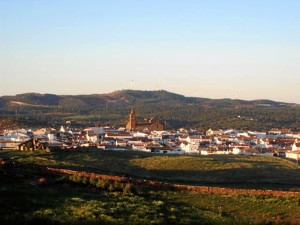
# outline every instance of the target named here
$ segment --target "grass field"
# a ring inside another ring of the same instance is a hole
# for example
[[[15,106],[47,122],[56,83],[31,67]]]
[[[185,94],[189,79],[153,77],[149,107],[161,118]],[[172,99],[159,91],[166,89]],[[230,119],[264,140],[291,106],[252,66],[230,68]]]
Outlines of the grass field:
[[[0,151],[0,159],[4,158],[18,162],[28,164],[33,163],[39,165],[92,172],[97,172],[109,174],[135,177],[167,181],[166,182],[199,185],[210,185],[249,188],[256,187],[260,188],[283,189],[292,189],[299,188],[300,184],[300,171],[298,166],[286,160],[274,157],[241,156],[233,155],[190,156],[186,155],[182,156],[178,155],[159,155],[139,152],[88,150],[90,151],[58,152],[47,153],[43,152],[38,152]]]
[[[284,197],[226,194],[203,194],[192,192],[144,187],[137,187],[135,191],[129,192],[106,188],[99,188],[88,183],[76,183],[61,175],[50,174],[38,168],[45,166],[116,175],[123,175],[146,179],[165,180],[172,183],[176,183],[236,187],[250,187],[292,190],[300,190],[300,174],[299,167],[286,160],[272,157],[236,156],[175,156],[157,155],[134,152],[121,152],[90,150],[88,151],[64,152],[54,152],[50,153],[38,152],[0,151],[0,160],[6,161],[8,166],[0,166],[0,218],[1,224],[300,224],[300,200],[296,197]],[[46,178],[46,183],[38,182],[41,177]]]

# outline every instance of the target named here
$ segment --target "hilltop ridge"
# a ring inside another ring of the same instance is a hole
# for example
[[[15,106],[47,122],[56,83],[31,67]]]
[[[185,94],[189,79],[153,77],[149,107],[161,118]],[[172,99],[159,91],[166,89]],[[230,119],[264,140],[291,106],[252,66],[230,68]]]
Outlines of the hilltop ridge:
[[[30,93],[18,94],[14,96],[4,96],[0,97],[0,107],[17,105],[18,106],[57,106],[66,107],[89,106],[104,106],[107,104],[113,104],[117,106],[139,103],[159,103],[163,102],[166,104],[175,104],[179,106],[183,106],[187,104],[193,104],[205,107],[237,107],[235,106],[243,107],[268,106],[272,107],[289,106],[295,106],[298,104],[275,101],[264,99],[247,101],[247,100],[225,98],[223,99],[214,99],[198,97],[186,97],[186,96],[162,90],[154,91],[130,90],[122,90],[109,93],[84,95],[64,95],[48,94]]]
[[[40,126],[56,126],[65,122],[63,121],[72,121],[81,126],[91,125],[108,124],[114,126],[125,126],[131,108],[135,108],[138,118],[142,120],[154,117],[162,121],[166,121],[168,128],[190,127],[215,128],[223,128],[253,129],[260,130],[273,127],[288,127],[296,130],[300,130],[299,120],[300,116],[300,109],[299,105],[291,103],[280,102],[269,100],[254,100],[250,101],[226,98],[222,99],[214,99],[195,97],[188,97],[163,90],[155,91],[129,90],[121,90],[109,93],[101,94],[79,95],[60,95],[50,94],[28,93],[11,96],[4,96],[0,97],[0,114],[4,117],[8,118],[19,126],[35,127]]]

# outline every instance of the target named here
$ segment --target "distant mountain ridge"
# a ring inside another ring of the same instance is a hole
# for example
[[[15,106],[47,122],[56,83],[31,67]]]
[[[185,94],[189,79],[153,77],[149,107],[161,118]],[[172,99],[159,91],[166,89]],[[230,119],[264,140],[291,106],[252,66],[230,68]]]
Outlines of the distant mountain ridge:
[[[153,91],[131,90],[122,90],[110,93],[102,94],[78,95],[60,95],[50,94],[28,93],[20,94],[13,96],[4,96],[0,97],[0,107],[11,106],[43,106],[47,107],[51,106],[70,107],[85,107],[83,106],[98,107],[105,106],[108,104],[112,104],[116,106],[128,105],[132,105],[140,103],[145,103],[153,104],[157,103],[172,104],[179,106],[189,105],[194,104],[199,106],[208,107],[257,107],[261,106],[270,107],[280,107],[284,106],[289,107],[295,106],[298,104],[291,103],[279,102],[265,99],[248,101],[246,100],[223,98],[225,99],[214,99],[195,97],[186,97],[182,95],[163,90]]]

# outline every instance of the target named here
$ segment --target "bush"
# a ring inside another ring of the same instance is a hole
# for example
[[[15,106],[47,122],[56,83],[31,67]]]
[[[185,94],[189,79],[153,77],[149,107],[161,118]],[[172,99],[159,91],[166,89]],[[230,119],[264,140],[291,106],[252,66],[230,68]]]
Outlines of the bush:
[[[99,179],[98,180],[96,184],[96,187],[101,189],[108,190],[109,186],[111,185],[111,181],[107,180]]]
[[[81,183],[81,177],[77,175],[71,175],[69,178],[70,181],[77,183]]]
[[[116,181],[113,183],[114,191],[121,191],[119,192],[123,191],[124,185],[125,187],[124,183],[118,182]]]
[[[89,184],[89,179],[86,177],[82,177],[81,179],[81,183],[85,185],[88,184]]]
[[[110,192],[113,192],[118,191],[116,192],[131,193],[136,192],[137,189],[130,183],[125,183],[117,181],[114,181],[102,179],[91,177],[87,177],[76,175],[72,175],[67,179],[72,182],[85,185],[89,185],[100,189],[106,190]]]
[[[131,193],[133,190],[133,185],[129,183],[126,183],[126,184],[123,189],[123,193]]]
[[[112,192],[116,189],[115,188],[113,184],[110,184],[108,188],[109,193],[110,192]]]
[[[98,181],[98,179],[96,178],[91,177],[90,179],[89,177],[89,182],[92,186],[96,186],[96,185]]]

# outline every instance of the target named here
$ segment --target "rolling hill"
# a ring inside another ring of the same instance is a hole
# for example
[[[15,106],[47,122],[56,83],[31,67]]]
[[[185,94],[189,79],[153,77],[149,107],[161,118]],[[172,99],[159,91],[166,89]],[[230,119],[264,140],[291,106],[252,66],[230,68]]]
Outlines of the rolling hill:
[[[222,99],[214,99],[194,97],[188,97],[178,94],[162,90],[158,91],[124,90],[103,94],[79,95],[62,95],[30,93],[20,94],[13,96],[4,96],[0,97],[0,114],[2,118],[6,118],[12,121],[12,127],[16,125],[26,127],[55,126],[61,125],[67,121],[72,121],[81,126],[109,125],[114,126],[124,126],[128,118],[128,114],[132,108],[135,108],[139,120],[149,119],[154,117],[167,123],[168,128],[172,128],[189,127],[205,129],[211,128],[216,129],[225,129],[230,128],[263,130],[275,127],[288,127],[296,130],[300,130],[300,108],[298,104],[280,102],[268,100],[256,100],[250,101],[226,98]]]
[[[166,105],[174,104],[178,106],[192,105],[190,104],[206,107],[251,107],[260,106],[271,107],[294,106],[297,104],[280,102],[268,100],[257,100],[249,101],[237,99],[231,99],[227,98],[221,99],[214,99],[194,97],[186,97],[182,95],[162,90],[158,91],[125,90],[121,90],[110,93],[104,94],[78,95],[62,95],[48,94],[30,93],[20,94],[13,96],[4,96],[0,97],[0,107],[11,106],[56,106],[67,107],[90,106],[106,106],[107,104],[119,106],[133,105],[139,103],[148,103],[152,104],[159,103],[163,103]]]

